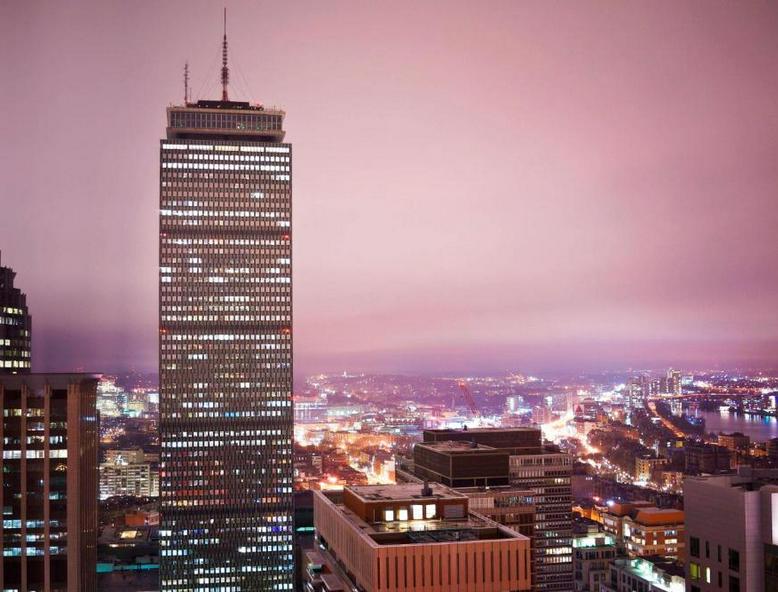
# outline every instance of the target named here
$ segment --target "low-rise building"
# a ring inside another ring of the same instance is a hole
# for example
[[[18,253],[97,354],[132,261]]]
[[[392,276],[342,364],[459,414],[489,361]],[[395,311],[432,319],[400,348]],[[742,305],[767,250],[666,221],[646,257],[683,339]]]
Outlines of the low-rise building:
[[[726,448],[717,445],[700,443],[698,444],[688,444],[685,448],[685,472],[692,475],[705,474],[712,474],[729,471],[730,469],[730,451]]]
[[[718,437],[718,444],[732,451],[743,452],[748,452],[750,445],[750,437],[739,432],[735,432],[731,434],[720,433]]]
[[[605,581],[607,576],[609,563],[617,557],[617,548],[615,538],[603,533],[599,533],[573,538],[573,563],[575,588],[576,592],[599,592],[601,583]]]
[[[669,460],[666,458],[645,456],[635,458],[635,476],[638,481],[650,482],[652,479],[654,471],[668,464]]]
[[[684,534],[684,512],[680,510],[657,508],[651,502],[637,501],[628,503],[618,503],[610,505],[607,511],[603,513],[603,530],[615,537],[619,548],[624,550],[630,557],[654,555],[673,558],[683,558],[685,549]]]
[[[630,557],[637,557],[657,556],[676,559],[683,559],[685,554],[684,525],[684,512],[677,509],[655,508],[642,508],[624,518],[623,529],[624,546]]]
[[[609,501],[601,513],[601,520],[604,532],[614,536],[619,544],[621,543],[624,518],[638,509],[643,508],[655,507],[653,503],[646,501],[620,502],[611,502]]]
[[[470,510],[468,496],[436,483],[420,487],[416,484],[346,487],[342,492],[314,491],[314,521],[319,545],[349,579],[350,587],[369,592],[397,590],[433,592],[450,590],[489,592],[530,591],[530,538]]]
[[[677,563],[659,558],[635,558],[633,559],[617,559],[610,564],[608,577],[601,587],[601,592],[685,592],[685,581],[683,575],[683,568]]]

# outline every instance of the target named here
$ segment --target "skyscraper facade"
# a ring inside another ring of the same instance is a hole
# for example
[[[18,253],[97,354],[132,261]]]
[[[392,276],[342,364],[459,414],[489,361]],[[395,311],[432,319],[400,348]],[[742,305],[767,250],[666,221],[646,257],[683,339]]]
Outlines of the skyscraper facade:
[[[99,376],[76,374],[29,374],[14,376],[0,376],[0,406],[3,412],[0,427],[0,468],[3,478],[0,501],[3,511],[0,545],[2,564],[0,571],[0,590],[70,592],[96,592],[97,499],[98,473],[97,465],[98,435],[96,412],[96,387]]]
[[[284,143],[283,111],[226,99],[226,76],[223,70],[225,90],[221,101],[188,102],[167,109],[167,133],[160,150],[160,314],[161,550],[161,589],[167,591],[223,590],[233,592],[253,590],[291,590],[293,579],[292,522],[292,428],[291,144]]]
[[[18,288],[14,286],[15,273],[11,268],[0,266],[0,374],[8,374],[29,373],[31,366],[31,318],[28,312],[26,301],[26,295]]]

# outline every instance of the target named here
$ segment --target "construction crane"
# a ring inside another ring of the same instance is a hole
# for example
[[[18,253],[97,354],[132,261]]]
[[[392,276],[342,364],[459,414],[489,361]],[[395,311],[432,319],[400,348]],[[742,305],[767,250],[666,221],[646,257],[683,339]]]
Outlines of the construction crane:
[[[480,413],[477,407],[473,396],[465,380],[458,381],[458,385],[463,394],[465,400],[468,406],[473,417],[480,417]]]

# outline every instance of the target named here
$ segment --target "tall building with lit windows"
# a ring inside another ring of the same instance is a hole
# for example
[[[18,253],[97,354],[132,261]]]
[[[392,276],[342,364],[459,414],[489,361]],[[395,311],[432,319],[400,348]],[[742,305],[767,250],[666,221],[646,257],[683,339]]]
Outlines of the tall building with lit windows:
[[[222,100],[189,102],[167,108],[167,132],[160,146],[160,396],[161,589],[167,592],[205,590],[231,591],[291,590],[293,581],[292,516],[293,472],[291,224],[291,145],[284,142],[284,111],[227,99],[226,42]]]
[[[3,515],[1,537],[0,590],[20,592],[97,592],[98,474],[97,464],[98,442],[96,392],[99,375],[83,374],[20,374],[13,376],[0,376],[0,406],[2,413],[0,424],[0,471],[3,477],[0,499]]]
[[[14,286],[15,273],[11,268],[0,266],[0,374],[10,374],[29,373],[31,366],[31,320],[26,303],[26,295],[18,288]]]

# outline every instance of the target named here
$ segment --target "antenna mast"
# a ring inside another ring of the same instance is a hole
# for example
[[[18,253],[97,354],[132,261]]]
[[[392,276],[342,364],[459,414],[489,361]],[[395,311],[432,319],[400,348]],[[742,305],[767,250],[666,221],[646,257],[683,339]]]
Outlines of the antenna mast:
[[[229,79],[228,58],[228,49],[226,29],[226,6],[224,9],[224,31],[222,53],[222,61],[223,63],[221,72],[222,92],[222,101],[228,101],[228,85]]]
[[[189,91],[189,66],[187,61],[184,68],[184,92],[185,90],[184,104],[186,105],[190,102]]]

